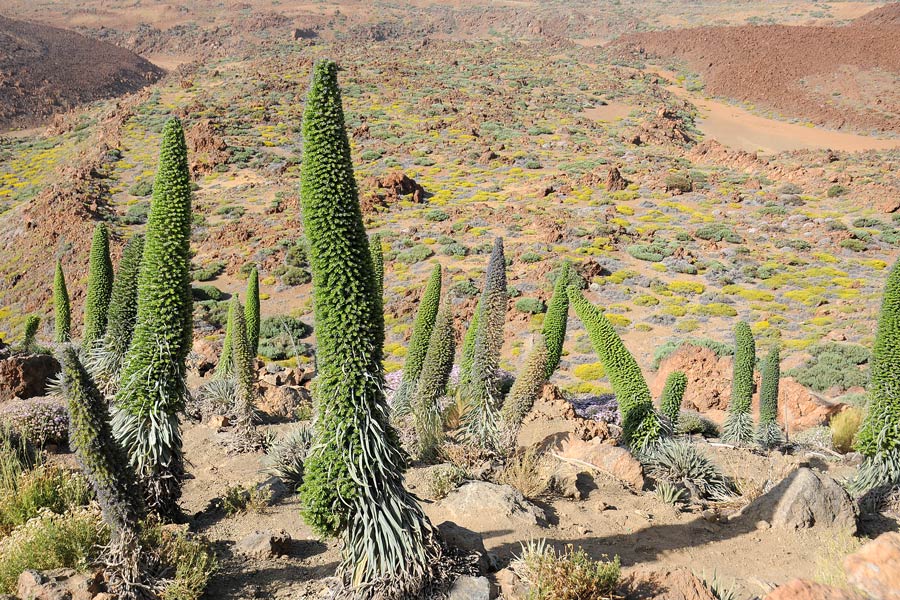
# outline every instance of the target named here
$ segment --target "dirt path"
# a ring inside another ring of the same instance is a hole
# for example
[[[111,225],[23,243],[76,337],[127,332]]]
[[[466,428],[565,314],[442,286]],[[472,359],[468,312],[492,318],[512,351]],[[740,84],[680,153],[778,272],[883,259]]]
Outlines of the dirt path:
[[[666,90],[696,105],[701,115],[696,125],[706,137],[714,139],[730,148],[764,154],[773,154],[785,151],[808,149],[828,149],[851,152],[900,148],[900,139],[879,138],[827,129],[819,127],[785,122],[760,116],[740,107],[704,97],[677,85],[667,85]],[[676,73],[659,68],[648,66],[646,70],[669,80],[675,79]]]

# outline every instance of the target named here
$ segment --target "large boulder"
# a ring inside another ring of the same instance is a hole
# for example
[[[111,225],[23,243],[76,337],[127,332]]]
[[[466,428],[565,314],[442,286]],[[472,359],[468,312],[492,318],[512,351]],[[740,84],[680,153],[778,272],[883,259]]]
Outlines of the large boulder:
[[[47,381],[60,371],[60,366],[56,359],[49,355],[43,354],[35,354],[33,355],[16,355],[0,360],[0,402],[4,402],[17,397],[23,399],[45,395]]]
[[[741,512],[740,518],[754,522],[765,521],[774,527],[794,529],[803,529],[817,527],[832,528],[853,533],[857,530],[857,509],[855,504],[841,485],[828,475],[803,467],[794,471],[767,493],[757,498]]]
[[[848,583],[862,590],[877,600],[900,600],[900,533],[894,532],[889,532],[881,535],[863,546],[856,552],[846,557],[844,561],[844,567],[847,577]]]
[[[778,587],[767,595],[763,600],[863,600],[862,596],[853,592],[801,579],[796,579]]]
[[[650,382],[651,393],[656,397],[660,396],[668,375],[675,371],[681,371],[687,376],[688,382],[682,405],[683,408],[695,410],[719,424],[723,422],[731,395],[733,368],[733,358],[729,356],[718,356],[710,349],[689,344],[684,344],[662,361],[654,379]],[[792,433],[827,424],[833,416],[846,409],[847,405],[825,399],[806,388],[791,377],[783,377],[780,382],[779,393],[779,410],[778,421]],[[753,396],[754,414],[758,409],[760,376],[758,372],[754,374],[757,392]]]
[[[620,589],[625,597],[632,600],[717,600],[715,596],[699,577],[686,568],[676,568],[674,569],[646,570],[639,570],[632,573],[623,579],[620,585]]]
[[[613,445],[597,438],[586,441],[580,439],[572,435],[561,438],[555,447],[555,455],[562,460],[577,465],[592,467],[614,477],[634,489],[639,490],[643,489],[644,483],[643,469],[639,461],[625,448]]]
[[[436,504],[444,518],[474,531],[483,531],[487,527],[494,529],[513,529],[523,526],[545,526],[547,518],[545,513],[542,509],[525,499],[519,491],[508,485],[500,485],[484,481],[469,481],[451,492]]]

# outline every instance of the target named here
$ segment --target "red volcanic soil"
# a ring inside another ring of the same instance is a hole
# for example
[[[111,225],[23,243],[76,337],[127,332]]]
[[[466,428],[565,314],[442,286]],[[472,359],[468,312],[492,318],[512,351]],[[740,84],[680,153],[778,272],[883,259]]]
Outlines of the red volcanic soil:
[[[610,45],[613,53],[634,57],[670,57],[682,60],[693,70],[701,73],[707,94],[734,98],[774,109],[783,114],[838,128],[875,129],[900,132],[900,2],[871,11],[848,25],[837,27],[768,25],[762,26],[710,27],[640,33],[621,37]]]
[[[74,32],[35,23],[13,20],[0,15],[0,128],[34,125],[54,113],[67,110],[77,105],[134,91],[158,79],[164,73],[158,67],[126,49],[91,39]]]

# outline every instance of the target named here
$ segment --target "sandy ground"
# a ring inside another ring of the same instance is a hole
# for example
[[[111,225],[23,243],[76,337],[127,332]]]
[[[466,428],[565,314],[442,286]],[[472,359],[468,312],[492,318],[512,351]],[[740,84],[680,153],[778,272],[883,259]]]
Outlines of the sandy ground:
[[[534,500],[548,515],[547,527],[529,526],[484,514],[468,515],[462,525],[482,533],[486,547],[505,565],[520,549],[520,542],[540,537],[559,547],[571,543],[585,548],[592,557],[620,556],[625,574],[635,568],[684,567],[709,578],[714,575],[737,591],[740,600],[763,594],[772,587],[796,577],[816,578],[828,574],[829,565],[837,564],[848,545],[846,537],[830,531],[789,531],[768,529],[740,518],[723,523],[704,519],[698,506],[681,513],[660,502],[651,492],[635,492],[609,477],[597,474],[586,499],[579,502],[546,494]],[[277,598],[318,598],[325,578],[331,576],[340,558],[335,541],[319,541],[301,519],[296,495],[282,499],[263,510],[228,516],[214,505],[230,485],[250,485],[267,479],[261,453],[229,455],[220,443],[221,435],[204,425],[186,424],[184,437],[191,479],[185,484],[183,504],[193,529],[211,538],[221,558],[222,569],[212,583],[207,597],[225,600],[256,597]],[[706,452],[753,497],[803,462],[841,476],[849,471],[845,465],[827,464],[816,457],[783,455],[776,452],[767,456],[741,450],[704,446]],[[288,555],[264,560],[246,557],[234,552],[234,544],[255,530],[286,530],[294,540]],[[448,519],[443,503],[428,498],[424,468],[412,468],[407,476],[408,487],[421,498],[428,517],[436,524]],[[275,426],[283,434],[293,423]],[[738,503],[725,510],[736,510]]]
[[[616,102],[610,102],[605,105],[591,108],[584,110],[582,114],[586,117],[594,120],[603,122],[619,120],[628,116],[635,107],[624,103]]]

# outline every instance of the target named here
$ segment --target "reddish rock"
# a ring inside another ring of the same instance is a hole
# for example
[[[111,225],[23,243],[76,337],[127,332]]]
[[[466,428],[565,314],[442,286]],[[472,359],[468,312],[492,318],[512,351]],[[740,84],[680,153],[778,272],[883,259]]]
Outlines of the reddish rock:
[[[297,409],[305,402],[311,402],[310,393],[303,387],[284,386],[274,387],[264,386],[262,395],[257,402],[257,408],[263,413],[273,418],[280,419],[289,419],[295,417]]]
[[[19,576],[17,584],[17,594],[20,598],[32,600],[92,600],[100,591],[103,578],[101,571],[91,574],[78,573],[73,569],[64,569],[45,571],[26,570]]]
[[[230,156],[227,143],[219,134],[217,125],[211,119],[203,119],[192,126],[185,132],[185,136],[191,161],[190,168],[192,174],[196,176],[212,172],[217,166],[226,162]]]
[[[637,490],[643,489],[644,483],[644,478],[642,466],[632,455],[629,451],[624,448],[610,444],[599,438],[584,441],[572,435],[560,439],[557,443],[556,455],[562,459],[586,466],[590,465],[610,475]]]
[[[7,401],[17,397],[23,399],[45,395],[47,380],[60,371],[60,365],[51,355],[37,354],[35,355],[15,355],[0,361],[0,402]]]
[[[426,193],[423,187],[403,172],[393,172],[381,177],[370,177],[365,180],[363,187],[371,191],[362,198],[361,204],[364,212],[372,211],[377,208],[384,208],[400,200],[400,196],[411,196],[411,200],[416,203],[424,202]]]
[[[504,600],[525,600],[528,598],[529,590],[528,586],[521,580],[511,568],[506,568],[497,572],[493,577],[500,592],[501,596]]]
[[[639,570],[632,573],[623,579],[620,588],[622,594],[630,600],[716,600],[716,596],[708,588],[701,579],[684,567],[675,569],[647,570]]]
[[[206,426],[217,431],[226,428],[230,423],[228,417],[223,415],[211,415],[206,422]]]
[[[856,552],[846,557],[844,561],[844,566],[848,582],[878,600],[900,600],[900,533],[894,532],[889,532],[881,535],[863,546]]]
[[[669,374],[674,371],[684,372],[688,381],[682,407],[700,412],[718,423],[723,420],[730,400],[734,359],[730,356],[717,356],[711,349],[685,344],[663,361],[650,385],[653,397],[659,397]],[[791,377],[782,377],[779,390],[779,422],[784,426],[786,421],[789,433],[794,433],[813,427],[827,424],[833,416],[846,409],[847,405],[825,399],[806,388]],[[758,408],[758,388],[760,376],[757,371],[755,378],[757,389],[753,399],[754,413]]]
[[[800,579],[796,579],[784,585],[778,587],[767,595],[763,600],[863,600],[863,597],[855,593],[825,585]]]
[[[894,198],[890,198],[881,201],[877,203],[877,207],[880,212],[888,214],[893,213],[900,209],[900,200]]]
[[[630,182],[622,176],[617,167],[612,167],[608,172],[605,184],[606,190],[612,192],[625,190]]]

